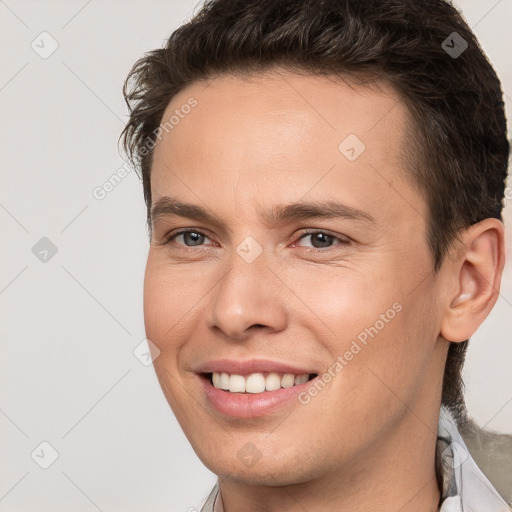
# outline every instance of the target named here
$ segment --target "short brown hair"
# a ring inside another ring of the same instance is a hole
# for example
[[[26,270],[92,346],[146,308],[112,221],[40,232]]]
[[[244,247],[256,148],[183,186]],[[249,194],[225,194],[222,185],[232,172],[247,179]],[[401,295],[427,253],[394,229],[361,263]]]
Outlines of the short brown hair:
[[[429,211],[427,238],[432,252],[434,272],[439,270],[445,256],[461,230],[489,217],[501,219],[509,150],[503,100],[500,82],[471,30],[456,9],[445,0],[212,0],[206,2],[195,16],[171,35],[164,48],[151,51],[133,65],[123,90],[130,112],[130,118],[122,134],[124,148],[136,167],[141,169],[148,224],[150,229],[152,149],[163,114],[171,99],[180,91],[194,82],[229,73],[233,74],[282,68],[313,74],[372,78],[390,84],[408,106],[413,124],[408,131],[410,146],[407,162],[412,178],[424,195]],[[452,343],[448,352],[443,383],[442,401],[461,420],[466,418],[461,373],[468,341]]]

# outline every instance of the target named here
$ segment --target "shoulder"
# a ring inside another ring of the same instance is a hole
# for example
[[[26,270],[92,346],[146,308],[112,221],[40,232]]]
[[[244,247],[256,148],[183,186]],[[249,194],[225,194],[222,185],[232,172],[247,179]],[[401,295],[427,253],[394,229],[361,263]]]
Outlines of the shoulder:
[[[469,419],[464,424],[459,426],[459,431],[469,451],[471,456],[480,469],[503,498],[510,506],[512,503],[512,435],[494,432],[481,428],[473,421]]]

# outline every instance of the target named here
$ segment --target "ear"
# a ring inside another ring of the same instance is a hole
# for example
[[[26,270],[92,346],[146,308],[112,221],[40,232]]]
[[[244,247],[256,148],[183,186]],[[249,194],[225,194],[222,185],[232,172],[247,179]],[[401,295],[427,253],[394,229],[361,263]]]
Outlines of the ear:
[[[493,218],[489,218],[471,226],[461,234],[461,238],[455,241],[454,249],[449,254],[445,262],[449,267],[448,271],[453,274],[455,279],[453,289],[448,297],[448,307],[443,318],[440,335],[445,339],[454,342],[459,342],[469,339],[485,319],[497,301],[505,259],[505,235],[503,223]]]

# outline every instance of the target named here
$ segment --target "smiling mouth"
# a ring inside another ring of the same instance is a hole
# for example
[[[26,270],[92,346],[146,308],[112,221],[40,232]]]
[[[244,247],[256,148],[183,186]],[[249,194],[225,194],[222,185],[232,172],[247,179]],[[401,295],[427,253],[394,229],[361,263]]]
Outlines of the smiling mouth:
[[[289,388],[300,385],[317,377],[316,373],[308,374],[302,374],[280,373],[273,372],[263,373],[257,372],[246,375],[234,374],[230,374],[226,372],[212,372],[201,374],[203,378],[207,379],[214,388],[225,391],[229,393],[246,394],[257,394]]]

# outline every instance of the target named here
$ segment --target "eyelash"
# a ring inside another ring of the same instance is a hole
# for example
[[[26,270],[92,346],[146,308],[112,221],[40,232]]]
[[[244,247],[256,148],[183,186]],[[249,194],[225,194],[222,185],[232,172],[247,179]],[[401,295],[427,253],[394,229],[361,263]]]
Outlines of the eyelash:
[[[331,234],[327,231],[321,230],[305,230],[300,236],[294,244],[306,237],[317,234],[322,234],[326,235],[330,238],[338,241],[339,243],[329,247],[324,248],[306,247],[302,247],[311,252],[325,252],[332,249],[336,246],[345,246],[350,244],[350,240],[345,237],[341,237]],[[209,237],[207,235],[198,230],[192,229],[185,230],[182,230],[165,239],[160,245],[168,245],[178,236],[188,233],[193,233],[201,235],[207,238]],[[204,246],[192,246],[180,245],[187,250],[195,250]]]

